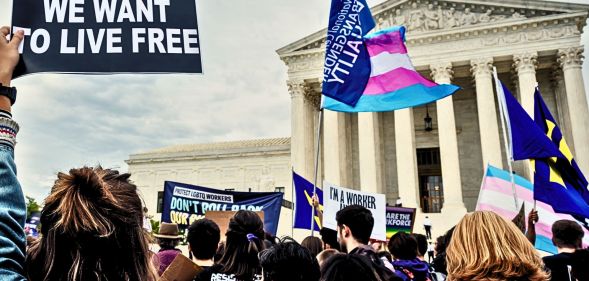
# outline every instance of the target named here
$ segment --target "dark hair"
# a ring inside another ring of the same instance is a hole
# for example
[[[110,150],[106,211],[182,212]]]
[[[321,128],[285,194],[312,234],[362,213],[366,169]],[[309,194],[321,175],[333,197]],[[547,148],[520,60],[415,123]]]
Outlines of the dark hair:
[[[320,271],[318,262],[314,255],[306,248],[300,245],[290,238],[285,238],[274,246],[260,253],[260,263],[263,269],[265,281],[318,281],[320,277]]]
[[[142,229],[143,217],[142,202],[137,192],[137,187],[129,181],[130,174],[120,174],[117,170],[84,167],[71,170],[67,173],[59,173],[50,194],[46,199],[41,215],[41,236],[29,248],[26,263],[28,279],[32,281],[51,280],[89,281],[104,280],[119,280],[123,275],[127,281],[156,280],[156,271],[151,261],[152,255],[149,249],[147,233]]]
[[[221,260],[225,252],[225,243],[223,242],[221,242],[218,246],[217,250],[214,256],[214,261],[215,263],[219,263]]]
[[[417,254],[417,240],[411,235],[404,232],[398,232],[392,236],[388,244],[388,249],[395,259],[404,260],[412,260],[416,258]]]
[[[436,255],[433,260],[432,265],[435,271],[442,273],[446,275],[448,274],[447,270],[446,255],[446,251],[447,247],[451,241],[455,227],[450,228],[444,235],[437,238],[437,244],[435,249],[436,251]]]
[[[255,275],[260,273],[261,270],[258,258],[258,252],[264,249],[264,234],[263,223],[259,216],[253,211],[240,210],[231,218],[229,224],[226,236],[225,252],[219,263],[223,265],[222,273],[234,274],[236,279],[247,280],[254,279]]]
[[[428,247],[428,243],[426,235],[415,233],[411,235],[413,235],[417,242],[417,246],[418,254],[419,256],[423,256],[426,254]]]
[[[564,247],[577,249],[582,247],[582,240],[584,236],[584,232],[580,225],[574,221],[568,220],[560,220],[555,222],[552,226],[553,242],[557,247]]]
[[[338,233],[337,235],[337,231],[327,228],[322,228],[320,231],[321,239],[325,244],[330,246],[331,249],[336,249],[334,250],[340,251],[340,245],[337,239]]]
[[[381,279],[375,270],[372,264],[368,258],[360,255],[354,254],[345,255],[343,254],[338,254],[333,256],[326,261],[321,269],[321,281],[356,281],[360,280],[365,281],[381,281]]]
[[[301,245],[305,248],[309,250],[313,256],[314,257],[316,257],[322,250],[323,252],[323,247],[321,239],[318,238],[313,236],[308,236],[302,241]]]
[[[207,219],[202,219],[194,222],[188,227],[187,242],[189,243],[191,252],[196,259],[203,260],[208,260],[213,259],[217,251],[219,240],[220,242],[220,230],[217,224],[211,220]]]
[[[157,238],[157,241],[160,248],[160,250],[170,250],[175,249],[178,245],[180,241],[179,239],[160,238]]]
[[[353,237],[359,242],[363,244],[368,244],[372,231],[374,224],[374,219],[371,212],[367,209],[359,205],[350,205],[336,212],[336,219],[338,226],[343,227],[341,226],[345,225],[349,227]]]

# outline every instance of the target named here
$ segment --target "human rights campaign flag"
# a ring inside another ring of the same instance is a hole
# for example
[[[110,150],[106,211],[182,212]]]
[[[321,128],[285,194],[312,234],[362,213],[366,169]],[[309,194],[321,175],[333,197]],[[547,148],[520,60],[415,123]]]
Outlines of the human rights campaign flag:
[[[537,89],[534,96],[535,104],[534,119],[536,123],[559,150],[563,156],[541,159],[536,159],[534,162],[535,171],[534,176],[534,184],[535,188],[534,197],[537,200],[551,205],[556,212],[560,213],[569,214],[587,226],[589,223],[589,195],[588,182],[579,168],[556,122],[543,100]]]
[[[293,170],[293,179],[295,190],[295,215],[294,228],[308,229],[311,230],[311,217],[313,212],[312,201],[314,188],[313,184],[297,174]],[[316,211],[313,216],[314,226],[314,230],[320,230],[322,226]],[[320,203],[319,208],[323,210],[323,193],[321,189],[317,188],[316,191]]]
[[[360,98],[356,104],[352,106],[328,97],[324,97],[323,107],[332,111],[349,112],[377,112],[390,111],[427,104],[451,95],[460,89],[457,85],[446,84],[440,85],[425,78],[416,71],[409,57],[405,43],[405,26],[395,26],[365,36],[365,45],[368,51],[371,68],[370,76]]]
[[[365,44],[364,46],[363,37],[376,26],[366,0],[332,0],[326,42],[326,50],[323,77],[322,93],[326,96],[352,106],[356,104],[362,95],[371,72],[369,56]]]
[[[558,149],[540,128],[536,124],[515,98],[503,84],[498,79],[496,75],[497,92],[506,118],[508,134],[510,138],[511,149],[513,160],[540,159],[555,157],[562,157],[562,153]]]

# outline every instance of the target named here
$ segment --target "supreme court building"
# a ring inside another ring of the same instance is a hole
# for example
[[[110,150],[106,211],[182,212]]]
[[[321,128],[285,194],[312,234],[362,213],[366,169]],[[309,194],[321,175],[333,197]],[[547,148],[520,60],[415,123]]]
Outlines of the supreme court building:
[[[406,26],[408,50],[417,71],[439,83],[453,83],[463,88],[454,95],[426,106],[392,112],[349,114],[325,111],[319,161],[319,178],[340,186],[387,194],[388,203],[393,204],[400,198],[404,206],[417,208],[418,213],[415,231],[423,233],[422,220],[427,215],[432,219],[434,236],[439,235],[457,222],[467,211],[474,211],[486,163],[507,170],[507,162],[492,77],[492,68],[496,67],[500,78],[518,98],[528,112],[532,114],[534,88],[538,85],[545,101],[556,118],[581,169],[589,175],[589,111],[581,68],[584,52],[580,42],[581,32],[587,21],[589,5],[523,0],[390,0],[371,8],[379,29],[399,24]],[[297,173],[310,180],[314,178],[314,164],[326,31],[321,30],[276,51],[288,69],[288,93],[291,97],[292,138],[174,146],[131,155],[127,163],[151,213],[155,215],[165,180],[179,181],[208,187],[229,188],[241,191],[285,191],[285,199],[291,200],[291,165]],[[292,210],[286,205],[281,214],[279,235],[291,235]],[[529,167],[523,162],[515,165],[517,173],[529,177]],[[309,232],[295,233],[298,239]]]
[[[378,29],[396,25],[406,25],[408,50],[417,71],[438,83],[453,83],[463,88],[454,95],[426,106],[392,112],[350,114],[325,111],[320,162],[320,173],[327,182],[366,191],[387,194],[387,201],[393,205],[399,196],[404,206],[416,207],[419,213],[416,230],[423,231],[421,221],[426,214],[431,218],[439,233],[454,224],[468,211],[474,211],[486,163],[506,169],[507,164],[492,75],[493,66],[497,68],[500,80],[507,86],[532,116],[534,88],[538,85],[545,100],[558,122],[582,170],[589,174],[589,111],[581,68],[583,57],[580,35],[587,20],[589,5],[523,0],[456,1],[434,0],[390,0],[371,8]],[[294,170],[309,179],[313,178],[316,140],[326,34],[326,30],[321,30],[278,50],[278,54],[288,68],[288,83],[292,113],[291,159]],[[530,175],[528,163],[517,163],[515,171],[524,176]]]

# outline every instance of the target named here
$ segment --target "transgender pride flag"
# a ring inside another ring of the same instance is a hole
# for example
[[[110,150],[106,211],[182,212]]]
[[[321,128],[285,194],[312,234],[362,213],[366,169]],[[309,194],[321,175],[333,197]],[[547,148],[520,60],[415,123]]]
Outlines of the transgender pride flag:
[[[533,188],[533,184],[520,176],[515,175],[515,187],[519,205],[517,209],[515,208],[510,173],[489,165],[482,185],[476,210],[481,210],[492,211],[510,221],[517,216],[522,205],[525,204],[526,217],[534,206]],[[536,224],[536,231],[537,235],[535,249],[554,254],[558,251],[551,241],[552,235],[551,228],[552,224],[558,220],[564,219],[576,221],[572,216],[565,214],[559,214],[555,213],[551,206],[538,201],[536,207],[538,212],[539,220]],[[585,230],[585,236],[583,242],[585,248],[589,245],[589,231]]]
[[[332,111],[349,112],[376,112],[389,111],[418,106],[430,103],[448,96],[460,89],[458,86],[446,84],[440,85],[426,79],[416,71],[407,53],[405,43],[405,29],[402,25],[390,28],[366,35],[364,42],[369,54],[371,69],[370,77],[363,93],[354,107],[328,97],[324,95],[323,107]]]

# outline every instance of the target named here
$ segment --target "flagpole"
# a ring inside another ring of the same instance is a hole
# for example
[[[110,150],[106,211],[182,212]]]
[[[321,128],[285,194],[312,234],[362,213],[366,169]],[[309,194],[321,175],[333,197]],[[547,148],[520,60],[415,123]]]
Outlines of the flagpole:
[[[319,110],[319,114],[317,128],[317,134],[316,151],[314,167],[314,172],[313,193],[313,197],[316,195],[318,175],[319,155],[322,128],[324,111],[323,107],[322,106]],[[315,223],[314,224],[315,211],[315,206],[316,205],[312,204],[311,221],[311,236],[314,236],[315,228],[314,229]]]
[[[295,207],[296,205],[294,201],[294,177],[293,180],[291,182],[291,201],[292,205],[291,212],[291,224],[292,222],[291,229],[291,238],[295,237],[294,236],[294,226],[295,222],[294,219]],[[295,176],[294,175],[294,167],[291,166],[291,177]]]
[[[512,190],[514,198],[515,208],[516,212],[518,209],[518,200],[515,185],[515,176],[513,170],[513,154],[510,140],[507,136],[507,130],[511,131],[506,124],[506,120],[508,117],[506,114],[507,109],[506,108],[505,99],[504,95],[502,98],[501,93],[505,95],[499,81],[496,67],[493,67],[493,73],[495,81],[496,90],[500,113],[500,118],[503,130],[503,135],[505,150],[510,176],[512,186]]]

